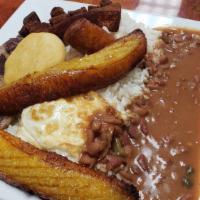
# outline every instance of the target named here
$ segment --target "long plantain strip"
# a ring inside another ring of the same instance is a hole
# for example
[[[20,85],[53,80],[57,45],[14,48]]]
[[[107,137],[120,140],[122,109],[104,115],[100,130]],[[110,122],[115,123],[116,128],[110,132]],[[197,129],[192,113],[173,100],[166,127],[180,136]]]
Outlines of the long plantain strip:
[[[5,181],[11,184],[35,193],[44,198],[54,200],[99,200],[132,200],[136,199],[131,191],[127,191],[127,188],[120,186],[118,181],[108,178],[103,175],[86,168],[80,166],[69,161],[65,158],[56,154],[42,151],[5,132],[0,130],[0,178]]]
[[[118,40],[112,44],[97,52],[88,56],[84,56],[83,58],[75,59],[67,62],[67,61],[55,66],[51,70],[38,73],[30,74],[19,80],[3,87],[0,90],[0,111],[1,115],[8,115],[17,113],[27,106],[37,103],[74,95],[96,89],[102,88],[117,81],[128,72],[135,67],[138,62],[143,58],[146,52],[146,39],[142,31],[137,30]]]

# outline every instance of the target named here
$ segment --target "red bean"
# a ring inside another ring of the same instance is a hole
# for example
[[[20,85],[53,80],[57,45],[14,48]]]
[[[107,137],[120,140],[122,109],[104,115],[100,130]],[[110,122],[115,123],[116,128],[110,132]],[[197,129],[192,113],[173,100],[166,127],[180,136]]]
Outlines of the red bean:
[[[140,123],[140,128],[143,134],[146,135],[147,135],[149,131],[148,132],[148,128],[147,123],[145,119],[142,119]]]
[[[92,130],[95,131],[95,132],[100,130],[102,122],[98,119],[94,119],[91,125]]]
[[[142,171],[140,170],[138,166],[134,165],[130,168],[130,172],[131,170],[132,174],[137,175],[141,175]]]
[[[146,101],[144,97],[143,96],[140,96],[136,97],[136,99],[134,101],[137,106],[145,106],[146,105]]]
[[[140,166],[143,171],[148,172],[149,172],[148,162],[145,156],[143,155],[145,154],[140,154],[137,159],[138,165]]]
[[[82,155],[79,161],[81,165],[82,164],[87,165],[91,167],[95,164],[96,160],[97,159],[90,156],[86,153],[82,154]]]
[[[115,136],[119,136],[123,134],[123,129],[119,126],[115,125],[114,128],[114,134]]]
[[[136,113],[132,113],[131,116],[131,123],[135,125],[138,125],[140,121],[140,116]]]
[[[153,81],[149,81],[147,85],[147,87],[151,90],[155,90],[159,88],[159,84],[156,82],[152,80]]]
[[[178,197],[178,200],[192,200],[193,198],[194,197],[190,194],[186,194],[182,195],[179,199]]]
[[[125,179],[132,182],[133,180],[133,178],[129,172],[125,170],[121,170],[123,171],[120,171],[120,175]]]
[[[97,157],[95,156],[97,156],[101,153],[106,146],[106,141],[101,141],[103,140],[96,139],[94,142],[87,144],[87,150],[89,155]]]
[[[128,131],[124,131],[124,133],[120,136],[120,140],[121,140],[123,146],[129,145],[131,143],[130,138],[127,132]]]
[[[130,125],[129,130],[128,132],[130,137],[132,138],[136,138],[135,137],[137,133],[137,126],[133,125]]]
[[[134,112],[138,114],[138,115],[142,117],[146,116],[149,112],[147,108],[143,106],[143,107],[138,106],[134,106]]]
[[[15,38],[10,38],[5,44],[4,42],[4,46],[6,50],[9,54],[16,48],[18,44],[22,39],[22,38],[17,37]]]
[[[107,162],[108,160],[107,167],[109,170],[110,170],[120,167],[120,164],[121,166],[124,162],[125,164],[125,159],[119,156],[115,155],[107,155],[106,158]]]
[[[107,123],[112,124],[121,125],[122,124],[122,120],[118,118],[114,117],[116,116],[108,115],[103,115],[103,119],[102,120]]]
[[[94,136],[95,138],[94,132],[90,129],[88,129],[87,132],[87,143],[90,143],[94,141]]]
[[[6,60],[6,59],[5,55],[1,54],[0,57],[0,75],[4,75],[4,67]]]
[[[50,15],[52,16],[50,17],[54,17],[59,15],[65,13],[63,9],[64,8],[58,7],[54,7],[51,11]]]

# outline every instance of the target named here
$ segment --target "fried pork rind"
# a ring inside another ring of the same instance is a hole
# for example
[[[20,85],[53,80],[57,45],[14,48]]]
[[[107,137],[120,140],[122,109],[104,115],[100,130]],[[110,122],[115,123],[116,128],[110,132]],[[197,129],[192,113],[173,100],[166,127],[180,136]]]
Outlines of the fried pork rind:
[[[65,200],[69,199],[74,200],[92,200],[96,199],[107,200],[133,200],[137,198],[137,194],[133,186],[131,189],[130,186],[123,185],[115,179],[107,178],[107,177],[88,168],[85,168],[69,161],[65,158],[56,154],[41,151],[13,136],[5,132],[0,130],[0,145],[1,149],[0,154],[0,178],[10,184],[19,187],[28,191],[31,191],[43,198],[54,200]]]
[[[87,20],[83,18],[74,22],[66,31],[64,35],[63,40],[65,44],[70,44],[71,46],[79,51],[84,54],[88,54],[93,53],[101,49],[114,42],[115,40],[114,36],[96,25]]]
[[[3,86],[0,90],[0,113],[6,115],[17,113],[27,106],[42,102],[70,96],[96,89],[102,88],[117,81],[128,72],[135,67],[137,63],[141,61],[145,54],[147,45],[145,36],[142,31],[137,30],[118,40],[112,44],[97,52],[88,56],[81,58],[77,58],[61,63],[45,72],[40,72],[28,75],[21,79],[13,83]]]

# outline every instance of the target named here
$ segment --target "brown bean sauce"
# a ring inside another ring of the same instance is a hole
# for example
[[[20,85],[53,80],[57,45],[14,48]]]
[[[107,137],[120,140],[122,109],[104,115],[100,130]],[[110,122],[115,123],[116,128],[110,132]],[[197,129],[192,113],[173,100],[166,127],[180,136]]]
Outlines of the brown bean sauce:
[[[149,108],[149,114],[144,118],[149,134],[143,133],[134,140],[135,149],[140,156],[141,152],[145,156],[148,167],[148,171],[144,170],[137,157],[133,161],[135,165],[139,167],[141,172],[138,176],[135,176],[133,182],[140,191],[141,199],[149,200],[197,200],[200,195],[200,174],[199,176],[200,163],[199,159],[200,155],[200,57],[199,36],[187,31],[175,30],[163,30],[162,38],[165,43],[162,48],[166,57],[165,62],[157,62],[154,66],[150,80],[153,85],[158,87],[151,87],[148,104]]]
[[[111,144],[106,153],[94,163],[94,169],[99,170],[105,173],[109,176],[114,176],[123,181],[131,185],[135,185],[139,191],[140,199],[143,200],[197,200],[200,195],[200,173],[199,175],[200,163],[197,158],[200,157],[200,60],[200,36],[197,32],[193,32],[184,30],[167,29],[162,31],[162,36],[160,42],[154,50],[147,55],[143,65],[148,68],[150,76],[147,86],[150,92],[133,100],[128,109],[133,112],[128,127],[122,124],[112,125],[112,133]],[[93,131],[96,131],[100,124],[93,124]],[[93,153],[89,149],[89,154]]]

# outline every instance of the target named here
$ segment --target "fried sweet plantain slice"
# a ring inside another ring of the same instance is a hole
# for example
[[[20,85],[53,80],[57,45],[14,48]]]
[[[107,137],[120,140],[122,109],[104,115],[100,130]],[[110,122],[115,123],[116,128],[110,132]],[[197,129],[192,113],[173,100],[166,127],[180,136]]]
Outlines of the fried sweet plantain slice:
[[[37,103],[74,95],[96,89],[102,88],[117,81],[134,67],[144,56],[146,52],[146,38],[142,31],[137,30],[118,40],[110,45],[95,53],[88,56],[84,56],[83,58],[76,58],[57,65],[47,71],[39,72],[25,76],[24,78],[10,84],[6,85],[0,89],[0,113],[3,115],[7,115],[16,113],[28,106]]]
[[[10,184],[26,190],[31,191],[43,198],[54,200],[65,200],[69,199],[74,200],[92,200],[96,199],[107,200],[132,200],[137,199],[137,193],[134,187],[130,188],[125,185],[121,185],[121,183],[116,180],[107,177],[88,168],[85,168],[69,161],[65,158],[56,154],[42,151],[5,132],[0,130],[0,145],[1,149],[0,154],[0,178]]]

